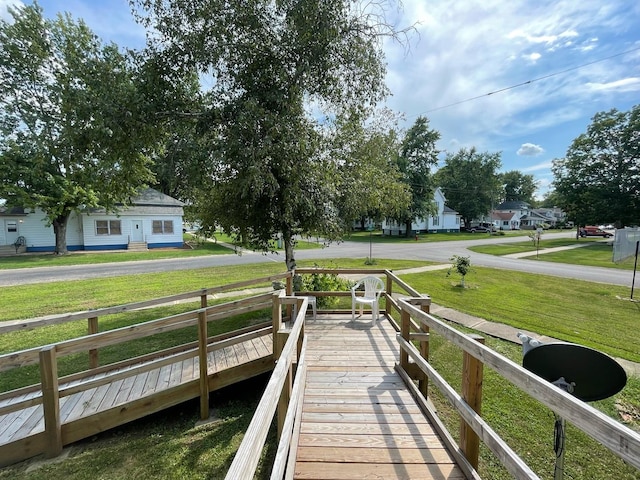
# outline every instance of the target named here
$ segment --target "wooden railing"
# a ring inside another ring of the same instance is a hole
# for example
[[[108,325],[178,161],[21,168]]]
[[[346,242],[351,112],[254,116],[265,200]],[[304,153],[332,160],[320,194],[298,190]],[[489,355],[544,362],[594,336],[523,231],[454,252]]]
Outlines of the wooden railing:
[[[62,450],[62,430],[59,399],[181,361],[198,357],[200,367],[199,378],[200,412],[202,420],[209,417],[209,393],[210,389],[207,367],[207,355],[211,352],[261,336],[271,334],[272,324],[268,322],[209,338],[207,331],[208,323],[242,313],[270,309],[272,305],[272,292],[243,299],[187,312],[120,328],[59,342],[43,347],[37,347],[0,356],[0,372],[35,364],[39,364],[41,383],[13,390],[0,394],[0,415],[42,404],[44,412],[46,444],[46,455],[50,457],[58,455]],[[58,359],[63,356],[92,351],[159,334],[197,325],[197,337],[191,342],[160,351],[62,377],[58,377]]]
[[[402,351],[399,368],[411,384],[411,374],[416,368],[423,372],[457,410],[462,420],[460,445],[452,445],[454,452],[461,454],[476,469],[478,461],[478,441],[482,440],[515,478],[532,479],[538,478],[528,465],[508,446],[482,417],[480,408],[483,365],[487,365],[501,376],[603,445],[627,463],[640,469],[640,435],[587,404],[562,390],[487,347],[477,337],[466,335],[457,331],[421,309],[425,298],[415,298],[399,299],[398,304],[402,313],[402,325],[398,340]],[[465,355],[462,394],[458,393],[444,380],[412,342],[410,318],[430,329],[461,349]],[[426,407],[425,391],[417,392]],[[444,435],[453,442],[448,432],[444,431]],[[438,418],[431,414],[437,422]],[[414,361],[409,363],[409,357]]]
[[[304,361],[305,340],[304,333],[304,320],[308,304],[308,297],[286,297],[283,291],[274,295],[273,304],[274,355],[277,363],[254,415],[225,478],[229,480],[253,480],[260,457],[258,453],[263,450],[274,415],[277,415],[278,435],[280,440],[271,478],[283,478],[290,458],[291,443],[297,415],[300,415],[301,407],[300,403],[305,374]],[[282,322],[282,305],[297,304],[297,315],[288,329]],[[290,463],[289,472],[293,468]]]
[[[199,356],[201,368],[199,385],[201,418],[208,416],[209,388],[206,379],[206,353],[272,330],[274,341],[274,356],[277,362],[271,378],[226,478],[231,479],[253,478],[272,420],[277,415],[279,443],[271,478],[287,478],[293,470],[291,451],[295,451],[305,371],[304,317],[309,302],[305,295],[347,297],[349,292],[292,292],[293,271],[288,273],[131,304],[34,321],[22,321],[0,327],[0,333],[84,319],[94,324],[103,316],[195,297],[202,299],[200,309],[102,333],[96,330],[83,337],[0,356],[0,371],[31,364],[40,364],[42,383],[0,395],[0,402],[16,393],[41,392],[0,408],[0,414],[43,403],[50,456],[61,450],[59,398],[130,375],[133,370],[148,370],[189,357]],[[422,407],[441,434],[469,478],[476,478],[479,442],[483,441],[515,478],[538,478],[531,468],[507,445],[483,418],[481,413],[483,368],[486,364],[500,375],[605,446],[629,464],[640,469],[640,435],[483,345],[481,338],[463,334],[443,323],[429,313],[431,298],[420,294],[389,270],[298,269],[295,274],[378,275],[386,278],[385,307],[379,312],[387,317],[398,332],[400,351],[398,370]],[[199,337],[190,343],[62,378],[58,378],[57,361],[60,356],[80,352],[88,352],[129,340],[181,328],[196,325]],[[456,392],[429,363],[429,339],[432,331],[463,350],[464,359],[463,385],[460,393]],[[272,308],[272,322],[234,332],[232,336],[206,337],[206,323],[236,313],[266,308]],[[427,398],[429,385],[435,385],[456,409],[461,417],[460,442],[456,443],[439,418],[431,411]],[[207,297],[212,294],[285,279],[286,289],[207,308]],[[93,375],[105,373],[103,378],[85,379],[88,371]],[[289,316],[294,304],[298,313],[293,320]],[[115,366],[121,371],[106,374]]]

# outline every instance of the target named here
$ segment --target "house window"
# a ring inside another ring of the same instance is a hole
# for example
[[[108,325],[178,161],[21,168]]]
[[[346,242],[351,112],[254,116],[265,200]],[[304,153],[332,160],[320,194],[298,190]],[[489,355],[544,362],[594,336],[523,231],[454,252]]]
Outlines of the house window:
[[[96,235],[121,235],[121,224],[120,220],[95,220],[96,231]]]
[[[174,231],[173,226],[173,220],[152,220],[152,234],[173,234]]]
[[[456,222],[455,220],[456,225],[459,225],[460,223],[460,217],[457,217],[456,215]]]
[[[18,232],[17,231],[17,222],[15,221],[8,221],[6,225],[7,225],[7,232],[12,233]]]
[[[436,216],[432,217],[432,222],[434,226],[439,226],[439,216]]]

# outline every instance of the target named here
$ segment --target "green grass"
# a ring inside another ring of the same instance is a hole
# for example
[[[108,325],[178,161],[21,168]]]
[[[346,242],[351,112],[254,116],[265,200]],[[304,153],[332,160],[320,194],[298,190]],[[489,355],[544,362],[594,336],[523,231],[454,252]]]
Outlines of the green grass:
[[[197,243],[193,242],[193,248],[185,248],[151,249],[146,252],[113,251],[97,252],[71,252],[66,255],[59,256],[52,253],[32,254],[23,254],[15,256],[0,257],[0,269],[7,269],[83,265],[148,260],[227,254],[234,252],[221,245],[209,242]]]
[[[344,240],[358,242],[389,243],[426,243],[446,241],[451,241],[479,239],[487,238],[491,235],[485,233],[454,232],[452,233],[423,233],[419,235],[417,242],[414,235],[408,238],[404,236],[395,236],[383,235],[380,230],[369,233],[358,231],[352,232],[344,238]],[[527,231],[503,231],[492,234],[491,237],[514,236],[523,236],[527,235]]]
[[[59,256],[52,253],[42,253],[24,254],[13,256],[0,257],[0,269],[8,269],[63,266],[96,264],[148,260],[228,254],[234,253],[233,238],[223,234],[216,234],[216,241],[206,241],[186,232],[183,237],[190,247],[180,249],[176,248],[154,249],[144,252],[113,251],[93,252],[78,251]],[[297,241],[295,249],[300,250],[316,249],[324,247],[321,243],[302,241]],[[229,244],[232,248],[224,247],[221,242]],[[273,249],[277,250],[274,242]]]
[[[72,480],[145,478],[150,479],[205,479],[223,477],[244,434],[265,384],[264,377],[211,394],[216,423],[196,427],[198,402],[189,402],[74,444],[69,458],[26,473],[28,462],[0,470],[0,479]],[[403,275],[403,279],[419,291],[430,294],[436,303],[488,319],[587,345],[616,356],[640,362],[640,334],[636,324],[640,313],[640,305],[618,298],[627,296],[629,289],[545,276],[475,267],[467,277],[467,288],[463,289],[443,271]],[[12,295],[0,297],[1,315],[6,319],[24,315],[19,312],[37,310],[43,314],[55,307],[66,311],[80,309],[89,303],[96,307],[145,299],[284,271],[281,264],[259,264],[107,279],[63,283],[4,288]],[[553,465],[553,415],[549,410],[486,368],[483,386],[483,416],[542,478],[551,478]],[[627,480],[640,479],[640,472],[626,465],[582,432],[569,425],[567,431],[566,478],[589,478]],[[640,378],[630,377],[626,388],[614,397],[592,405],[617,419],[628,421],[633,428],[640,429]],[[434,333],[430,343],[430,361],[451,384],[459,388],[462,356],[459,350]],[[24,337],[0,338],[4,349],[14,350],[22,345],[39,344],[84,332],[85,322],[80,322],[74,331],[54,331],[62,326],[21,333]],[[180,305],[111,317],[111,328],[172,313],[184,307]],[[481,447],[480,473],[482,477],[499,480],[512,478],[485,447]],[[431,387],[431,397],[454,436],[458,436],[458,417]],[[487,345],[516,362],[521,363],[520,346],[486,336]],[[272,429],[257,479],[267,479],[275,448],[275,436]],[[421,262],[380,260],[373,268],[401,269],[425,264]],[[321,261],[323,267],[363,268],[363,259]],[[260,320],[260,313],[216,325],[220,331],[233,328],[239,323],[254,323]],[[175,335],[192,335],[188,332],[176,332],[160,338],[159,342],[180,341]],[[124,353],[114,350],[101,352],[101,362]],[[128,346],[134,351],[143,351],[153,344]],[[35,308],[50,297],[56,297],[51,304]],[[75,307],[63,308],[66,297]],[[314,261],[304,261],[299,266],[314,266]]]
[[[597,238],[575,240],[571,239],[559,239],[541,240],[537,255],[523,257],[524,259],[590,266],[632,270],[634,266],[634,259],[630,258],[620,263],[612,263],[613,247],[609,242],[603,242]],[[527,252],[536,252],[536,246],[530,241],[521,243],[484,245],[468,247],[475,252],[499,256]],[[556,252],[545,253],[544,249],[574,245],[580,247]]]
[[[640,362],[640,329],[636,327],[640,314],[640,304],[627,300],[630,292],[628,288],[556,277],[478,267],[474,267],[466,279],[467,288],[462,288],[442,271],[434,271],[407,275],[402,278],[419,291],[430,295],[434,302],[490,321],[502,323],[566,341],[580,343],[624,359]]]

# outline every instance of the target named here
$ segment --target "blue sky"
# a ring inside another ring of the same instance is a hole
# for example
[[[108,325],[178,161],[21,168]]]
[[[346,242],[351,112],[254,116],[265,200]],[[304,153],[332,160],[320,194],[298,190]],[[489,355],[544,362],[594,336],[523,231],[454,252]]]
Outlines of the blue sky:
[[[550,168],[552,159],[563,157],[574,138],[585,131],[595,113],[614,108],[625,112],[640,102],[640,3],[636,0],[485,0],[404,0],[402,11],[389,10],[389,14],[399,26],[417,24],[408,49],[389,40],[384,47],[388,64],[387,82],[392,94],[386,105],[405,116],[404,126],[409,127],[419,115],[425,115],[441,134],[440,149],[452,152],[474,146],[481,151],[502,152],[503,171],[517,170],[534,175],[540,186],[538,196],[547,191],[552,178]],[[144,46],[144,30],[133,22],[127,0],[40,0],[47,17],[65,11],[84,20],[102,40],[134,48]],[[7,4],[20,4],[18,0],[0,0],[0,14],[5,17]]]

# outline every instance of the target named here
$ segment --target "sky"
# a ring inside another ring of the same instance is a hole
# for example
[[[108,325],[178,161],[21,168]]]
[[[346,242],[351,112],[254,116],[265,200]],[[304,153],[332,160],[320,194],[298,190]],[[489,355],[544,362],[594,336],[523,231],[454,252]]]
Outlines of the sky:
[[[463,148],[475,147],[480,152],[502,152],[502,171],[516,170],[533,175],[539,186],[536,196],[540,198],[548,191],[553,178],[551,171],[552,159],[563,157],[574,139],[585,131],[596,113],[613,109],[627,111],[640,103],[640,2],[632,0],[404,0],[401,10],[389,8],[388,19],[399,28],[414,26],[407,43],[401,44],[388,40],[383,43],[387,64],[387,84],[392,93],[385,105],[404,116],[402,127],[409,128],[419,115],[428,117],[431,127],[440,132],[439,150],[454,153]],[[46,16],[68,11],[75,18],[82,18],[103,42],[114,42],[122,47],[143,48],[145,40],[145,30],[134,22],[127,0],[39,0]],[[30,4],[29,0],[0,0],[0,16],[7,19],[6,4]]]

